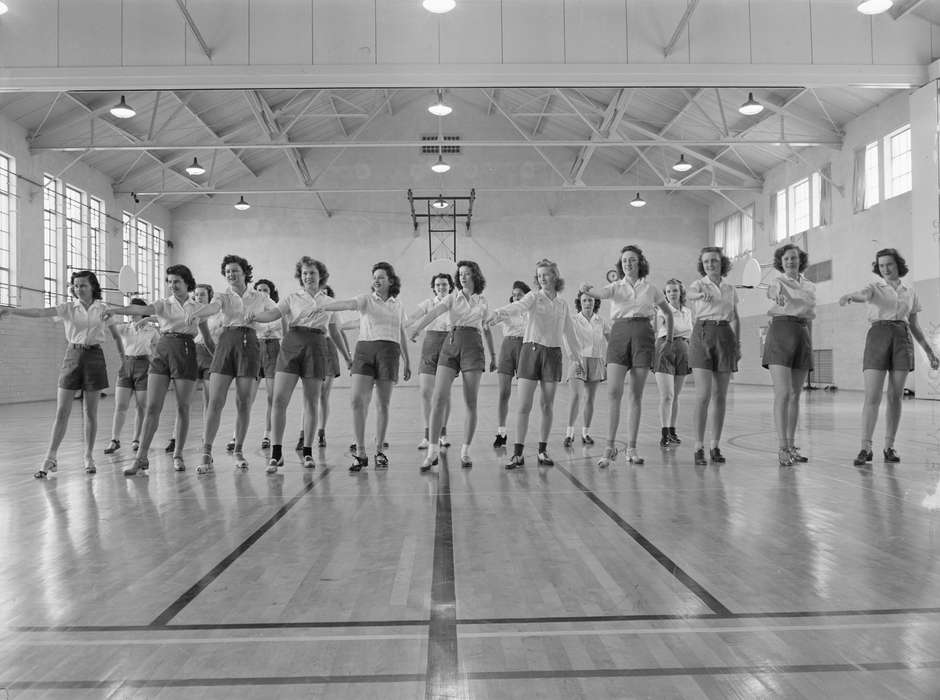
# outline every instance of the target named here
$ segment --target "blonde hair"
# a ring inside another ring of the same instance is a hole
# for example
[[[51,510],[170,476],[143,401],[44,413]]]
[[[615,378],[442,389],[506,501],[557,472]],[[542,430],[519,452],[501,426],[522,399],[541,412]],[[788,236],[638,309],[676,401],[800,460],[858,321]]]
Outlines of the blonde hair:
[[[536,271],[540,268],[546,268],[551,269],[555,277],[555,291],[559,292],[563,290],[566,282],[561,278],[557,263],[546,258],[544,258],[536,263]],[[540,287],[537,273],[534,278],[536,288]]]

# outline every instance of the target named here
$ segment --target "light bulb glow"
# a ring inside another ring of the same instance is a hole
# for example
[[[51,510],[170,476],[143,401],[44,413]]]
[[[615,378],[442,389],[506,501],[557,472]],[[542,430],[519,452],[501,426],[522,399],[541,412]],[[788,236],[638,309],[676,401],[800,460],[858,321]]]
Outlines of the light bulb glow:
[[[687,162],[684,158],[684,153],[680,157],[679,161],[672,166],[672,169],[678,172],[687,172],[693,168],[692,164]]]
[[[5,14],[8,10],[9,9],[7,5],[3,2],[0,2],[0,15],[1,15]]]
[[[431,170],[436,173],[442,174],[448,172],[452,167],[445,161],[443,159],[441,155],[439,155],[438,160],[431,166]]]
[[[857,6],[857,11],[863,14],[870,15],[879,14],[884,12],[891,8],[894,4],[892,0],[864,0],[863,2],[859,2]]]
[[[637,192],[635,198],[630,201],[630,205],[637,208],[642,207],[646,205],[646,201],[642,198],[639,192]]]
[[[245,200],[244,196],[241,196],[238,202],[234,204],[235,208],[240,211],[244,211],[249,209],[251,205]]]
[[[451,204],[441,196],[439,198],[432,201],[431,204],[432,207],[439,210],[448,208]]]
[[[753,96],[753,93],[748,93],[748,100],[739,107],[738,110],[742,115],[751,116],[761,113],[764,109],[763,105],[756,101]]]
[[[423,0],[422,5],[427,11],[437,14],[440,14],[448,12],[454,9],[456,5],[456,0]]]
[[[118,104],[111,108],[110,112],[114,117],[122,119],[130,118],[136,115],[136,111],[126,103],[124,94],[122,95]]]
[[[197,159],[194,157],[193,163],[185,168],[186,173],[191,176],[197,176],[202,175],[206,172],[204,167],[199,164]]]

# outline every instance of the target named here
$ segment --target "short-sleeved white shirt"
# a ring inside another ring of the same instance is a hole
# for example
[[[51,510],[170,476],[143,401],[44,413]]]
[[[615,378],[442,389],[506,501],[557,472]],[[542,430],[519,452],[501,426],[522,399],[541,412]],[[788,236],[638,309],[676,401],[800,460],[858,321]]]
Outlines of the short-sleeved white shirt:
[[[693,324],[692,313],[690,309],[687,305],[678,310],[670,304],[673,316],[673,337],[677,338],[681,337],[686,339],[690,338]],[[665,315],[662,310],[657,308],[657,337],[666,337],[668,332],[667,324]]]
[[[816,294],[815,285],[801,274],[795,279],[785,274],[781,274],[770,281],[767,291],[767,297],[775,303],[767,312],[769,316],[793,316],[808,319],[815,319]],[[781,290],[786,290],[787,302],[782,306],[777,303],[777,299],[781,294]]]
[[[738,299],[735,288],[725,280],[721,280],[720,286],[715,284],[706,276],[689,284],[688,291],[699,293],[707,289],[712,295],[711,301],[707,302],[702,299],[698,299],[690,301],[693,316],[696,321],[705,320],[719,320],[731,321],[734,317]]]
[[[460,290],[455,290],[447,295],[441,303],[449,310],[444,315],[448,317],[450,327],[472,327],[482,331],[484,322],[489,315],[489,307],[485,296],[478,294],[472,294],[468,297]]]
[[[400,343],[401,339],[401,331],[404,321],[404,311],[401,302],[395,297],[389,297],[384,301],[374,292],[356,296],[357,308],[360,314],[360,324],[359,341],[389,341]]]
[[[187,317],[199,309],[201,305],[188,297],[182,304],[175,296],[171,296],[164,299],[158,299],[152,305],[158,322],[159,330],[164,333],[181,333],[196,336],[198,332],[198,318],[187,324]]]
[[[319,290],[313,296],[305,289],[299,289],[281,300],[278,305],[283,315],[287,317],[289,326],[295,326],[321,329],[325,334],[333,316],[333,312],[322,310],[322,306],[332,301],[323,289]]]
[[[206,319],[203,319],[207,325],[210,337],[217,344],[222,331],[220,316],[215,314]],[[195,336],[195,343],[204,345],[205,341],[201,332]]]
[[[497,312],[516,316],[526,313],[528,317],[523,339],[525,343],[532,342],[548,347],[561,347],[563,341],[566,324],[571,323],[569,307],[566,301],[558,295],[552,300],[543,290],[539,289],[528,293],[520,300],[502,307]]]
[[[425,331],[450,331],[450,322],[449,315],[445,313],[435,319],[425,327]],[[418,304],[418,310],[424,315],[438,305],[444,302],[448,295],[442,297],[434,297],[424,300]]]
[[[214,297],[213,304],[217,299],[220,305],[221,326],[228,327],[247,326],[258,330],[260,323],[246,321],[247,316],[276,308],[276,304],[270,298],[258,291],[248,287],[241,296],[230,289],[220,292]]]
[[[627,278],[607,284],[604,289],[611,291],[611,320],[634,317],[649,318],[654,318],[656,306],[666,300],[663,293],[644,278],[637,280],[635,284],[631,284]]]
[[[505,337],[523,337],[528,323],[528,314],[521,314],[512,316],[501,322],[503,326],[503,332]]]
[[[896,289],[880,276],[870,282],[862,291],[868,303],[868,318],[869,322],[884,320],[900,320],[907,321],[910,314],[920,312],[922,308],[914,288],[900,279]]]
[[[102,300],[94,300],[87,308],[77,299],[56,305],[56,317],[64,321],[66,339],[68,343],[82,345],[94,345],[103,343],[108,337],[107,327],[117,324],[117,320],[112,317],[107,320],[102,320],[102,314],[108,311],[107,305]]]
[[[574,352],[581,357],[598,358],[606,357],[607,343],[605,333],[609,328],[609,323],[603,319],[597,314],[593,314],[589,320],[582,313],[577,313],[572,316],[572,324],[574,333],[580,346]]]
[[[152,354],[152,348],[159,336],[158,328],[149,323],[138,330],[136,322],[116,324],[115,329],[121,339],[125,356],[143,356]]]

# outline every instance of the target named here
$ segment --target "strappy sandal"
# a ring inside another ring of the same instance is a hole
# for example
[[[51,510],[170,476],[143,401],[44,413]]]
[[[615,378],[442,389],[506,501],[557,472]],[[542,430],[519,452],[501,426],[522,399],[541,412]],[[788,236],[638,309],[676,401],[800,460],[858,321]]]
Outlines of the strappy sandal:
[[[375,469],[387,469],[389,465],[388,457],[382,452],[378,452],[374,455]]]
[[[112,439],[104,450],[103,453],[107,455],[113,454],[115,452],[121,447],[120,440]]]
[[[262,438],[261,443],[261,447],[262,449],[266,449],[270,448],[271,444],[270,438],[266,436]]]
[[[33,476],[37,479],[42,479],[46,478],[48,473],[57,471],[57,461],[53,458],[46,458],[41,467]]]
[[[425,458],[420,467],[420,471],[424,473],[428,471],[439,463],[439,459],[437,455],[433,455],[429,453]]]
[[[196,470],[197,474],[202,475],[208,474],[214,472],[214,464],[212,455],[208,453],[204,453],[202,456],[202,461],[200,465],[198,465]]]
[[[618,453],[618,449],[614,446],[605,448],[604,456],[597,460],[597,466],[600,468],[605,468],[609,466],[611,462],[615,459]]]
[[[133,440],[132,443],[132,451],[136,451],[135,452],[139,450],[140,442],[139,440]]]
[[[369,463],[369,457],[364,455],[361,457],[355,454],[352,455],[353,462],[349,468],[349,472],[359,472],[363,467],[367,467]]]

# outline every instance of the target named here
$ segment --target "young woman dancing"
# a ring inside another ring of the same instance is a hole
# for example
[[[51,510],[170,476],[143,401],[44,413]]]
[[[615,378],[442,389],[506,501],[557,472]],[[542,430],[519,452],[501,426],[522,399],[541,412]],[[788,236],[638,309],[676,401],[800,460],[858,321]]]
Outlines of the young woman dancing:
[[[901,415],[903,391],[908,373],[914,369],[914,339],[923,349],[933,370],[940,368],[940,361],[921,330],[917,315],[922,308],[915,289],[901,279],[909,272],[905,259],[893,248],[878,250],[871,270],[878,277],[860,290],[842,296],[839,301],[841,306],[851,303],[867,303],[870,327],[866,337],[863,359],[865,394],[862,415],[862,433],[861,448],[853,463],[858,467],[872,461],[872,439],[886,377],[887,384],[886,431],[883,452],[884,461],[890,463],[901,462],[894,447],[895,439]]]
[[[490,325],[528,313],[518,371],[519,397],[520,403],[517,416],[517,432],[511,459],[505,465],[508,470],[524,466],[524,444],[536,387],[541,389],[541,422],[537,458],[538,464],[548,466],[555,464],[546,450],[553,419],[553,407],[557,384],[562,378],[562,345],[565,340],[569,349],[578,347],[568,305],[558,294],[564,287],[564,281],[561,277],[556,263],[545,258],[536,264],[535,282],[539,289],[527,293],[522,299],[496,310]],[[569,350],[570,358],[577,371],[583,371],[580,357]]]
[[[512,388],[512,381],[517,374],[524,335],[528,320],[526,314],[516,314],[509,317],[503,321],[504,333],[501,345],[497,367],[498,397],[498,427],[493,444],[494,448],[505,447],[508,439],[506,427]],[[517,280],[513,284],[511,295],[509,299],[510,303],[519,301],[532,290],[525,282]]]
[[[815,316],[816,297],[814,284],[802,275],[808,264],[808,255],[795,244],[785,244],[774,252],[774,268],[781,273],[769,283],[766,296],[774,302],[767,313],[772,318],[763,349],[762,366],[770,371],[774,390],[774,421],[778,439],[778,461],[781,467],[809,461],[795,445],[795,435],[799,412],[799,400],[806,377],[813,364],[812,349],[809,324]]]
[[[619,279],[598,289],[589,284],[583,284],[580,291],[601,299],[611,299],[611,317],[613,321],[607,353],[607,377],[609,381],[610,421],[605,453],[597,463],[599,467],[606,468],[617,455],[615,442],[619,424],[625,379],[629,377],[627,414],[626,459],[628,463],[643,464],[645,459],[638,455],[636,446],[640,417],[642,397],[648,375],[653,366],[655,346],[652,319],[658,307],[665,319],[667,342],[672,343],[673,323],[672,312],[662,293],[647,281],[650,266],[641,249],[633,244],[622,247],[616,266]]]
[[[484,334],[491,358],[491,371],[496,362],[491,332],[484,324],[490,315],[486,298],[482,295],[486,282],[478,264],[474,261],[464,260],[458,262],[456,288],[439,303],[430,308],[412,331],[410,340],[415,341],[422,330],[446,313],[450,330],[440,349],[435,378],[429,436],[430,444],[427,455],[421,466],[421,471],[427,471],[438,462],[438,450],[442,445],[440,439],[444,422],[449,410],[451,387],[458,373],[462,373],[463,393],[467,411],[464,423],[464,436],[460,458],[461,467],[473,467],[469,451],[477,424],[477,401],[481,377],[486,367],[483,346]]]
[[[672,312],[673,320],[673,342],[667,342],[668,327],[665,315],[658,308],[656,314],[656,333],[657,337],[653,370],[660,396],[659,408],[662,430],[659,446],[666,448],[681,444],[676,428],[680,394],[687,376],[691,373],[688,356],[688,344],[692,327],[692,314],[686,303],[686,292],[681,280],[671,279],[666,282],[663,292]]]
[[[569,381],[571,390],[569,416],[564,446],[569,448],[574,440],[573,434],[580,407],[583,399],[583,423],[581,441],[583,445],[593,445],[594,441],[590,434],[596,393],[600,383],[606,379],[605,359],[610,328],[609,324],[596,314],[601,304],[600,300],[588,294],[578,294],[575,299],[575,308],[577,312],[573,318],[573,328],[580,345],[575,351],[581,358],[584,372],[579,374],[572,365],[569,372]]]
[[[383,451],[388,424],[390,399],[394,385],[398,380],[399,356],[404,362],[403,378],[406,382],[411,378],[410,360],[404,328],[404,316],[402,304],[397,298],[401,288],[401,282],[392,265],[386,262],[377,262],[372,269],[372,291],[347,300],[331,301],[320,307],[323,311],[358,311],[360,315],[360,330],[352,365],[352,406],[356,447],[350,471],[357,472],[369,464],[365,448],[365,426],[368,409],[374,388],[377,394],[375,467],[384,469],[389,467],[388,458]]]
[[[58,471],[57,451],[65,435],[76,391],[83,391],[84,427],[84,470],[91,475],[97,471],[93,451],[97,430],[97,413],[100,391],[109,386],[104,355],[101,345],[108,337],[107,327],[114,324],[106,305],[101,299],[101,288],[95,273],[86,270],[72,272],[70,279],[69,291],[73,299],[49,308],[0,308],[0,319],[8,315],[36,318],[59,317],[64,323],[66,340],[68,344],[59,375],[56,413],[47,454],[34,478],[45,479],[48,473]]]

